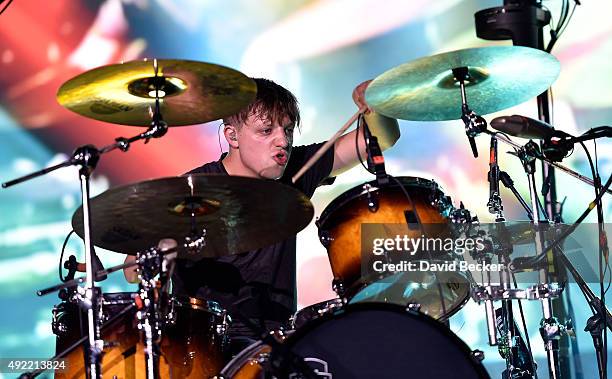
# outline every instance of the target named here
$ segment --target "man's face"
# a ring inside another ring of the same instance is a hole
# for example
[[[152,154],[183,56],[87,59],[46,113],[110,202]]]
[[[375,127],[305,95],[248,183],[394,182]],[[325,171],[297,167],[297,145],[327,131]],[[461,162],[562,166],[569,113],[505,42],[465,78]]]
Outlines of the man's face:
[[[237,127],[237,133],[239,145],[238,152],[241,162],[246,171],[254,177],[268,179],[277,179],[282,176],[290,156],[293,140],[294,125],[286,116],[281,123],[272,124],[270,120],[255,114],[251,114],[242,126]]]

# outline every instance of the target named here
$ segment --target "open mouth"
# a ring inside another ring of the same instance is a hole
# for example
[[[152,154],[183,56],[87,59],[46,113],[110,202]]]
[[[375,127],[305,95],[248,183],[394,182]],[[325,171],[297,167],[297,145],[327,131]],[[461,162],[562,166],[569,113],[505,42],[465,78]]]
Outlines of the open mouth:
[[[273,156],[274,161],[279,165],[286,165],[288,158],[287,152],[281,151],[280,152]]]

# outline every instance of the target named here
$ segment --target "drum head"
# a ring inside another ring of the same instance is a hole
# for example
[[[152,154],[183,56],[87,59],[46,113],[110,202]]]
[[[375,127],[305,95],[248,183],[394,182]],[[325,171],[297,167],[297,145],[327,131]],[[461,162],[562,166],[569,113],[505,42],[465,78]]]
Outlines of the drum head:
[[[350,299],[349,303],[372,302],[381,302],[402,305],[414,304],[418,305],[420,312],[436,319],[444,320],[450,317],[463,307],[469,298],[470,292],[470,281],[460,272],[435,272],[415,271],[395,274],[380,280],[360,280],[358,284],[359,288]]]
[[[406,311],[400,306],[389,304],[362,303],[348,305],[344,310],[319,318],[291,335],[286,342],[287,347],[294,353],[302,357],[316,372],[322,378],[347,379],[396,378],[406,377],[417,378],[490,378],[480,363],[472,357],[470,349],[446,327],[428,316]],[[284,377],[302,378],[290,365],[287,359],[283,359]]]

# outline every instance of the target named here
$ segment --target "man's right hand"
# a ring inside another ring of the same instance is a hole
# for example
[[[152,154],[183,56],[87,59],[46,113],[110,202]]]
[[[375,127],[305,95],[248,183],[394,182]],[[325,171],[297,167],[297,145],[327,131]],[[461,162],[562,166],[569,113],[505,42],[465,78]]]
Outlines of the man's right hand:
[[[133,266],[131,267],[125,268],[123,269],[124,275],[126,279],[129,283],[138,283],[139,281],[137,266]],[[124,261],[124,263],[131,263],[136,261],[136,256],[131,255],[127,255]]]

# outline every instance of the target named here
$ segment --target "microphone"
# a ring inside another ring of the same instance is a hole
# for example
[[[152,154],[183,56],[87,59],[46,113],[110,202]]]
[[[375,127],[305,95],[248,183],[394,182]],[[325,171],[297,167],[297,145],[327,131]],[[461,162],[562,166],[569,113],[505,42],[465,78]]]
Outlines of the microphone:
[[[488,180],[490,184],[489,197],[487,205],[490,213],[496,215],[495,222],[501,222],[505,221],[503,214],[503,209],[502,200],[500,194],[499,184],[500,176],[500,172],[498,164],[497,143],[497,138],[492,135],[490,146],[490,161],[489,165],[490,169],[488,175]]]
[[[516,137],[531,139],[549,139],[553,137],[564,137],[569,136],[564,132],[555,130],[553,126],[545,122],[533,119],[528,117],[517,115],[510,116],[504,116],[493,119],[490,124],[494,129]]]
[[[364,119],[364,132],[366,140],[367,162],[368,169],[375,174],[378,183],[381,185],[387,184],[389,180],[385,170],[384,157],[376,136],[372,135],[367,124]]]

